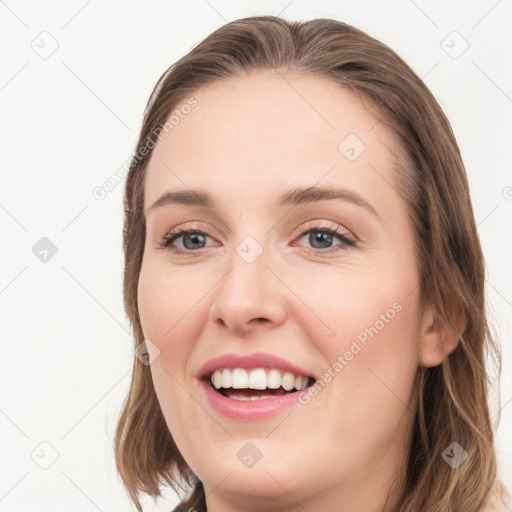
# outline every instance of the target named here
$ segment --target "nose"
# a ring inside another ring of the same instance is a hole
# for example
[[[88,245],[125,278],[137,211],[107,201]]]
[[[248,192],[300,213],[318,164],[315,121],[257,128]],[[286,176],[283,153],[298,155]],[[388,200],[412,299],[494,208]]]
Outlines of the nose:
[[[243,337],[248,335],[252,332],[263,329],[268,330],[273,329],[283,324],[287,316],[285,287],[282,281],[276,276],[276,272],[269,267],[270,259],[264,252],[252,262],[247,261],[235,252],[230,261],[231,267],[214,290],[215,298],[210,310],[210,320],[223,329],[231,331],[232,335]]]

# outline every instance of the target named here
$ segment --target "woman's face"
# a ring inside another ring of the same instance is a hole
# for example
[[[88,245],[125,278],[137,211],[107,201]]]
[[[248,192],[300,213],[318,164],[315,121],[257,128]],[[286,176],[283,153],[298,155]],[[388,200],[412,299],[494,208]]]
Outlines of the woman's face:
[[[143,331],[148,342],[154,386],[169,429],[183,457],[205,486],[209,510],[297,508],[297,502],[308,511],[336,505],[336,510],[378,510],[382,506],[398,465],[404,463],[408,452],[406,438],[411,427],[416,403],[411,391],[417,366],[438,364],[433,348],[424,346],[425,317],[420,308],[418,271],[414,252],[413,233],[406,205],[397,193],[391,153],[392,135],[382,123],[377,123],[350,92],[323,78],[286,73],[258,72],[242,78],[214,83],[192,95],[198,104],[183,110],[153,151],[145,185],[146,239],[137,300]],[[323,193],[302,195],[296,190],[311,187],[337,190],[330,198]],[[178,236],[165,247],[159,247],[168,233],[182,229],[193,233]],[[306,376],[311,387],[282,395],[285,387],[306,385]],[[207,376],[217,369],[216,384],[225,389],[215,392]],[[161,201],[149,210],[165,193],[184,193]],[[207,192],[212,204],[196,200]],[[259,399],[243,400],[253,394]]]

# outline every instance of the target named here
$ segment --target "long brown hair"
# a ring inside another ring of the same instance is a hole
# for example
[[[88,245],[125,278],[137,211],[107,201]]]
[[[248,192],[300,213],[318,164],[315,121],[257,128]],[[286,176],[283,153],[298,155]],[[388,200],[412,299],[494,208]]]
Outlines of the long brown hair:
[[[491,381],[485,366],[486,356],[490,356],[499,380],[501,373],[501,353],[490,331],[485,310],[485,267],[472,207],[465,168],[449,122],[431,92],[410,67],[389,47],[350,25],[330,19],[290,22],[275,16],[261,16],[236,20],[219,28],[168,69],[159,80],[148,102],[136,150],[127,176],[124,201],[124,300],[126,311],[133,328],[134,347],[144,340],[138,312],[137,289],[145,242],[144,180],[156,133],[160,133],[173,109],[207,84],[260,69],[291,70],[309,75],[325,77],[357,94],[373,112],[377,119],[388,126],[396,138],[396,186],[406,203],[414,226],[415,246],[420,277],[422,303],[433,306],[438,321],[458,334],[458,346],[440,365],[429,368],[419,367],[416,386],[418,403],[411,440],[403,494],[400,500],[400,512],[480,511],[498,472],[493,437],[499,420],[492,424],[488,399]],[[154,390],[149,367],[134,356],[131,386],[119,419],[114,444],[117,468],[131,499],[141,511],[140,493],[161,497],[160,486],[167,484],[177,491],[195,487],[185,507],[193,503],[204,503],[204,488],[183,459],[168,430]],[[468,453],[467,461],[453,469],[441,455],[454,441]],[[466,319],[465,328],[460,329],[457,321],[462,311]]]

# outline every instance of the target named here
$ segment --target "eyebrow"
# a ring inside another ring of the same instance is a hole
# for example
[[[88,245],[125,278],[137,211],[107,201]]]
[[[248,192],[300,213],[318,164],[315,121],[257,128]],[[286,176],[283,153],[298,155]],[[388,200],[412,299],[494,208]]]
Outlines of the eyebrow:
[[[281,194],[278,198],[274,205],[277,207],[282,207],[288,205],[295,206],[295,205],[311,203],[327,200],[340,200],[352,203],[367,210],[367,211],[380,218],[379,215],[372,205],[355,192],[345,188],[321,187],[314,186],[310,187],[298,187]],[[212,195],[207,191],[200,189],[194,190],[190,189],[186,190],[173,190],[165,192],[146,212],[146,216],[152,211],[163,206],[173,204],[179,204],[189,206],[204,206],[210,209],[214,209],[215,203]]]

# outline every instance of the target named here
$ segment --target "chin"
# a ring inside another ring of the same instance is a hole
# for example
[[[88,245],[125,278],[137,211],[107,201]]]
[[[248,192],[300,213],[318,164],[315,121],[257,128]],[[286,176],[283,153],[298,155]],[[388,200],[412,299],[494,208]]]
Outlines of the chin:
[[[261,458],[256,460],[258,456],[255,447],[250,445],[250,441],[236,441],[232,443],[233,449],[221,450],[216,458],[209,458],[208,467],[198,467],[195,473],[207,487],[213,488],[218,486],[224,492],[236,494],[242,492],[248,499],[252,496],[259,500],[264,497],[269,497],[274,505],[277,499],[283,496],[283,488],[290,491],[298,485],[297,472],[297,465],[294,461],[285,458],[285,452],[280,454],[281,450],[270,449],[268,440],[256,440],[255,444],[261,447]],[[265,446],[269,447],[270,457],[265,455]],[[250,459],[252,453],[254,460]]]
[[[297,475],[292,475],[292,470],[286,476],[282,474],[276,477],[273,471],[262,464],[258,469],[254,467],[250,469],[231,468],[231,472],[228,477],[223,480],[219,472],[215,471],[207,475],[212,479],[207,481],[206,493],[210,492],[208,488],[216,488],[214,492],[222,492],[223,494],[230,495],[230,501],[235,504],[238,500],[237,495],[240,501],[239,505],[242,509],[244,503],[253,503],[256,499],[260,509],[271,509],[279,506],[280,501],[284,507],[289,498],[288,491],[293,496],[297,496]],[[285,488],[288,492],[282,493]]]

